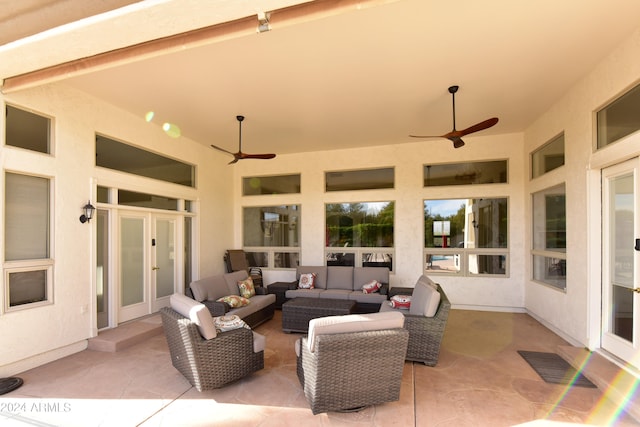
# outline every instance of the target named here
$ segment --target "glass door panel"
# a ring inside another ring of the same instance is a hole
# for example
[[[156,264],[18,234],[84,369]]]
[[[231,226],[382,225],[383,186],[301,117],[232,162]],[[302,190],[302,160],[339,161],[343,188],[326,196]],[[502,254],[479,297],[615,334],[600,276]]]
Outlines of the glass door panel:
[[[637,196],[639,163],[638,159],[634,159],[603,170],[603,243],[604,247],[603,266],[603,326],[602,347],[608,351],[632,364],[640,346],[638,331],[638,293],[640,289],[638,285],[639,253],[636,249],[635,240],[638,235],[639,209]]]
[[[176,254],[175,250],[176,246],[176,220],[156,218],[155,223],[155,237],[152,242],[155,258],[152,270],[155,274],[155,290],[156,308],[166,305],[158,301],[169,296],[174,293],[176,272]]]
[[[145,268],[147,264],[145,241],[146,215],[128,215],[121,215],[120,222],[120,303],[119,323],[149,314],[149,309],[147,297]]]

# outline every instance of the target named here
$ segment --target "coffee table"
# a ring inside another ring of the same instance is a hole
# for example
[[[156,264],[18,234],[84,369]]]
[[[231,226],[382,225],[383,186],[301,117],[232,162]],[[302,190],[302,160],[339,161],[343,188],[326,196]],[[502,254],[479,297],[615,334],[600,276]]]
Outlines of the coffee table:
[[[298,332],[307,333],[309,322],[312,319],[326,316],[351,314],[354,310],[356,306],[356,302],[351,300],[312,298],[297,297],[286,302],[282,305],[282,328],[284,332]]]

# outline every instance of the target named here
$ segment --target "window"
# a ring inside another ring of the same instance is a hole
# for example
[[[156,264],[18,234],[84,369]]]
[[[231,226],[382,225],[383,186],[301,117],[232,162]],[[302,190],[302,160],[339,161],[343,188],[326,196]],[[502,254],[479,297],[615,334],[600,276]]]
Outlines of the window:
[[[52,299],[52,274],[53,262],[50,256],[50,179],[7,172],[5,176],[5,213],[4,258],[6,303],[5,309],[37,303],[49,303]]]
[[[264,176],[262,177],[244,177],[242,181],[243,187],[243,196],[271,194],[295,194],[300,193],[301,189],[300,182],[300,174],[294,174],[292,175]]]
[[[141,149],[100,135],[96,135],[96,166],[99,166],[119,171],[191,187],[195,187],[195,166],[188,164]]]
[[[508,202],[506,198],[475,198],[469,199],[424,200],[424,266],[427,273],[457,274],[466,276],[485,275],[504,276],[508,274]]]
[[[487,161],[444,164],[425,165],[423,169],[423,178],[425,187],[437,186],[454,185],[488,184],[497,183],[508,183],[507,164],[507,160],[497,160],[495,161]]]
[[[247,255],[250,266],[273,268],[294,268],[298,266],[300,253],[299,245],[300,239],[300,230],[299,226],[301,215],[300,205],[284,205],[280,206],[243,207],[243,249]]]
[[[7,145],[18,147],[43,153],[50,153],[50,119],[42,116],[7,105],[6,108],[6,119],[5,140]]]
[[[325,173],[326,192],[337,191],[375,189],[381,189],[394,188],[394,168],[380,168],[378,169],[355,170],[328,172]]]
[[[564,290],[566,286],[566,216],[565,183],[536,193],[532,197],[533,221],[533,280]]]
[[[638,85],[604,108],[597,113],[597,148],[602,148],[640,129],[640,115],[637,113],[640,108],[640,85]]]
[[[394,243],[394,202],[370,202],[326,204],[326,232],[326,246],[325,253],[327,265],[358,266],[384,266],[393,269]]]
[[[534,151],[531,155],[531,174],[532,178],[538,177],[552,170],[564,165],[565,158],[564,137],[564,133]]]

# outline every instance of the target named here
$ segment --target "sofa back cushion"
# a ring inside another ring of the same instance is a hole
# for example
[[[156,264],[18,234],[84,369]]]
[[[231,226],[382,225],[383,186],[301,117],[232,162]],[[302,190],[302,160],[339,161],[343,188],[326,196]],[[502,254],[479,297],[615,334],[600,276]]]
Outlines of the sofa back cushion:
[[[190,287],[194,297],[198,301],[214,301],[222,297],[230,295],[239,295],[237,284],[235,286],[235,290],[232,290],[225,279],[224,275],[216,275],[203,278],[197,281],[191,282]]]
[[[362,286],[374,280],[384,284],[389,284],[389,269],[386,267],[354,267],[353,290],[357,291],[362,290]]]
[[[411,298],[411,303],[408,314],[429,317],[435,316],[441,299],[440,293],[432,286],[420,281],[418,281],[415,286]]]
[[[353,272],[354,268],[346,266],[327,266],[327,283],[326,288],[331,289],[354,290],[353,283]]]
[[[317,336],[321,335],[371,331],[401,328],[404,326],[404,317],[401,312],[393,311],[388,312],[383,312],[364,314],[356,314],[337,316],[330,316],[313,319],[309,322],[308,337],[308,349],[314,353],[317,340]]]
[[[170,296],[170,305],[172,309],[196,324],[201,335],[205,340],[215,338],[217,335],[213,319],[209,311],[205,305],[194,300],[184,295],[177,293]]]
[[[238,282],[243,281],[249,277],[248,272],[244,270],[240,270],[233,272],[227,273],[223,275],[225,280],[227,284],[229,293],[226,295],[241,295],[238,287]]]
[[[417,283],[421,283],[426,284],[432,287],[437,290],[437,284],[427,276],[425,275],[421,275],[418,280]]]
[[[296,281],[300,281],[300,275],[307,273],[316,273],[316,277],[314,283],[314,289],[326,289],[327,285],[327,266],[298,266],[296,270]]]

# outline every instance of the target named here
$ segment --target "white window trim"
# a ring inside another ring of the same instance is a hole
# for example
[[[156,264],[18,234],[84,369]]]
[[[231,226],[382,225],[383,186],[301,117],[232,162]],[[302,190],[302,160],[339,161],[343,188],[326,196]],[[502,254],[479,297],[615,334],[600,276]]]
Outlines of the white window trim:
[[[54,304],[53,291],[53,273],[54,259],[43,259],[41,260],[13,261],[4,263],[4,281],[5,285],[4,302],[4,311],[7,313]],[[46,285],[46,300],[10,307],[10,285],[9,278],[11,273],[42,271],[46,271],[47,282]]]

